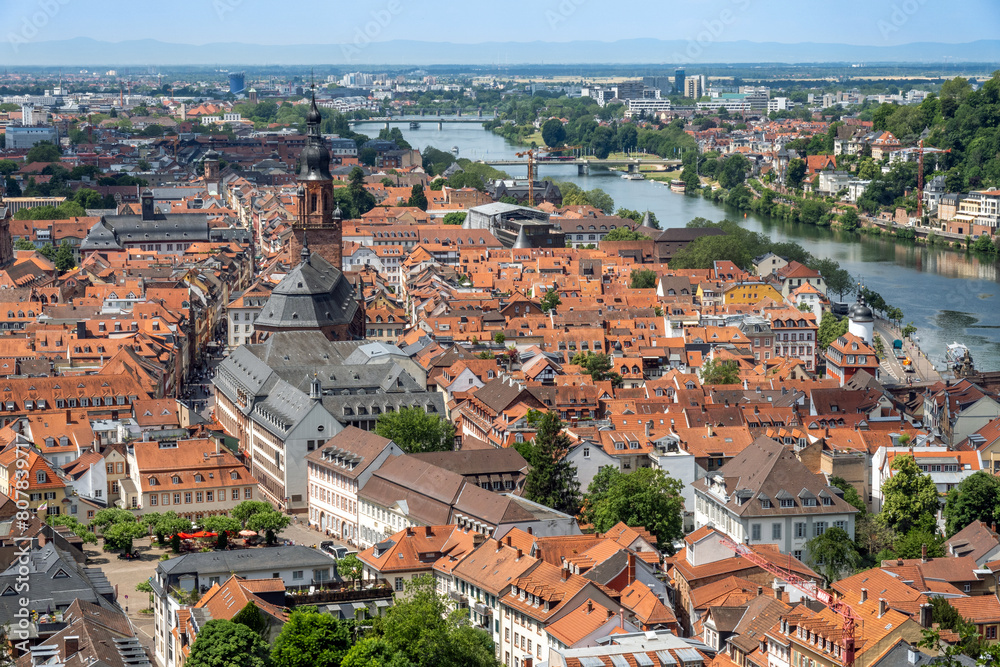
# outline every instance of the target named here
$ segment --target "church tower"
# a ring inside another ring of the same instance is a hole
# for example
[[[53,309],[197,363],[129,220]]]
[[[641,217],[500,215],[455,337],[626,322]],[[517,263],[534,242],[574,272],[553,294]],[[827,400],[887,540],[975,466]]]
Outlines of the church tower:
[[[314,89],[310,109],[307,114],[307,134],[306,143],[299,156],[297,203],[297,219],[293,225],[293,234],[289,244],[289,257],[294,262],[302,252],[304,236],[308,233],[309,251],[321,256],[339,271],[342,267],[342,231],[340,213],[335,203],[333,193],[333,180],[330,170],[330,154],[320,134],[322,117],[317,107]]]
[[[870,345],[873,343],[874,323],[874,318],[872,310],[867,306],[863,291],[859,285],[859,289],[856,303],[852,305],[848,313],[849,322],[848,331],[862,339],[866,344]]]

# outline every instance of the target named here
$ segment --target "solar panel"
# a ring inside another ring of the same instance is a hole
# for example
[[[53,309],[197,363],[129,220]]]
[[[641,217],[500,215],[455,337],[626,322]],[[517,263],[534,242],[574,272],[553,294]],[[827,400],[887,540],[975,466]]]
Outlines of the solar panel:
[[[652,659],[645,653],[637,653],[633,654],[636,664],[640,667],[654,667],[654,663]]]
[[[669,651],[662,650],[656,652],[657,657],[663,667],[669,667],[677,664],[677,661]]]
[[[624,656],[620,655],[611,655],[610,658],[614,667],[629,667],[629,662]]]

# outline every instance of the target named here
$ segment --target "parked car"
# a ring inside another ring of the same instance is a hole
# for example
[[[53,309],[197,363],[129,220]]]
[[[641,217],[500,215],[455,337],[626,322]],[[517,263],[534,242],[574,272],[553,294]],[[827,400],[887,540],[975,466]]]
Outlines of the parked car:
[[[319,546],[320,550],[333,558],[340,558],[337,554],[337,545],[332,541],[322,541]]]

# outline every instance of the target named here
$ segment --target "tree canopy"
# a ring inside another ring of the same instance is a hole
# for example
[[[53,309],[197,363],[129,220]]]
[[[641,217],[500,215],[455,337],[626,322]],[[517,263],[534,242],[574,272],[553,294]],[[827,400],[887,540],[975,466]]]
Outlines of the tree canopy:
[[[451,422],[440,415],[432,415],[417,407],[404,407],[395,412],[384,412],[377,418],[375,431],[378,435],[392,440],[406,453],[445,451],[454,449],[454,441],[455,429]]]
[[[579,352],[571,358],[571,363],[582,367],[583,373],[589,375],[594,382],[609,380],[613,385],[617,386],[621,384],[622,378],[614,369],[612,358],[607,354],[587,351],[589,352]]]
[[[658,549],[673,554],[673,543],[683,535],[683,483],[666,475],[661,469],[642,467],[628,474],[610,466],[604,466],[591,482],[584,500],[584,520],[593,525],[596,532],[605,532],[621,521],[632,527],[644,527],[658,538]]]
[[[630,241],[649,240],[648,236],[640,232],[634,231],[623,225],[612,230],[605,235],[603,240],[608,241]]]
[[[739,367],[737,361],[723,361],[714,357],[702,365],[701,377],[703,384],[712,385],[731,385],[740,383],[739,374]]]
[[[899,455],[894,458],[891,467],[893,474],[883,485],[883,502],[879,516],[882,523],[902,536],[915,529],[933,532],[936,521],[936,513],[940,505],[936,488],[930,476],[921,472],[913,457],[908,455]]]
[[[1000,479],[983,469],[967,477],[949,492],[943,513],[946,523],[947,535],[950,537],[975,521],[981,521],[990,525],[1000,520]]]
[[[406,595],[399,597],[383,616],[373,620],[372,632],[349,649],[341,664],[345,667],[500,667],[495,657],[492,636],[489,632],[471,627],[467,612],[451,610],[444,598],[436,593],[433,576],[416,577],[407,584]]]
[[[831,527],[822,534],[811,539],[805,544],[806,558],[806,563],[826,578],[828,582],[834,582],[847,575],[851,574],[862,565],[862,559],[850,535],[840,527]]]
[[[529,414],[529,420],[537,430],[533,442],[518,443],[515,447],[523,456],[529,465],[529,472],[525,482],[524,493],[526,498],[565,513],[575,515],[579,509],[579,484],[576,480],[576,468],[565,458],[572,444],[569,438],[563,431],[563,424],[555,412],[534,413]]]
[[[321,613],[314,608],[302,607],[294,609],[274,641],[271,653],[271,659],[274,667],[338,667],[351,647],[353,622],[338,619],[327,613]]]
[[[200,630],[185,663],[189,667],[271,667],[270,648],[265,640],[256,632],[245,625],[227,620],[210,620]]]

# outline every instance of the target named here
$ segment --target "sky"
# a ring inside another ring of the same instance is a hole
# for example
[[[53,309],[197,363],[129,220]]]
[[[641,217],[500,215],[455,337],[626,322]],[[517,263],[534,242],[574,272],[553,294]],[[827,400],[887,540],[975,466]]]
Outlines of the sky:
[[[0,40],[9,42],[24,39],[34,42],[86,37],[107,41],[151,38],[181,44],[240,42],[252,44],[314,44],[351,42],[361,30],[367,30],[373,41],[404,39],[475,44],[490,41],[531,41],[614,40],[640,37],[689,40],[710,33],[715,41],[786,42],[821,42],[888,46],[927,41],[958,43],[1000,37],[1000,0],[650,0],[643,2],[592,0],[507,0],[501,3],[478,0],[370,0],[347,2],[340,0],[280,2],[263,0],[0,0]]]

